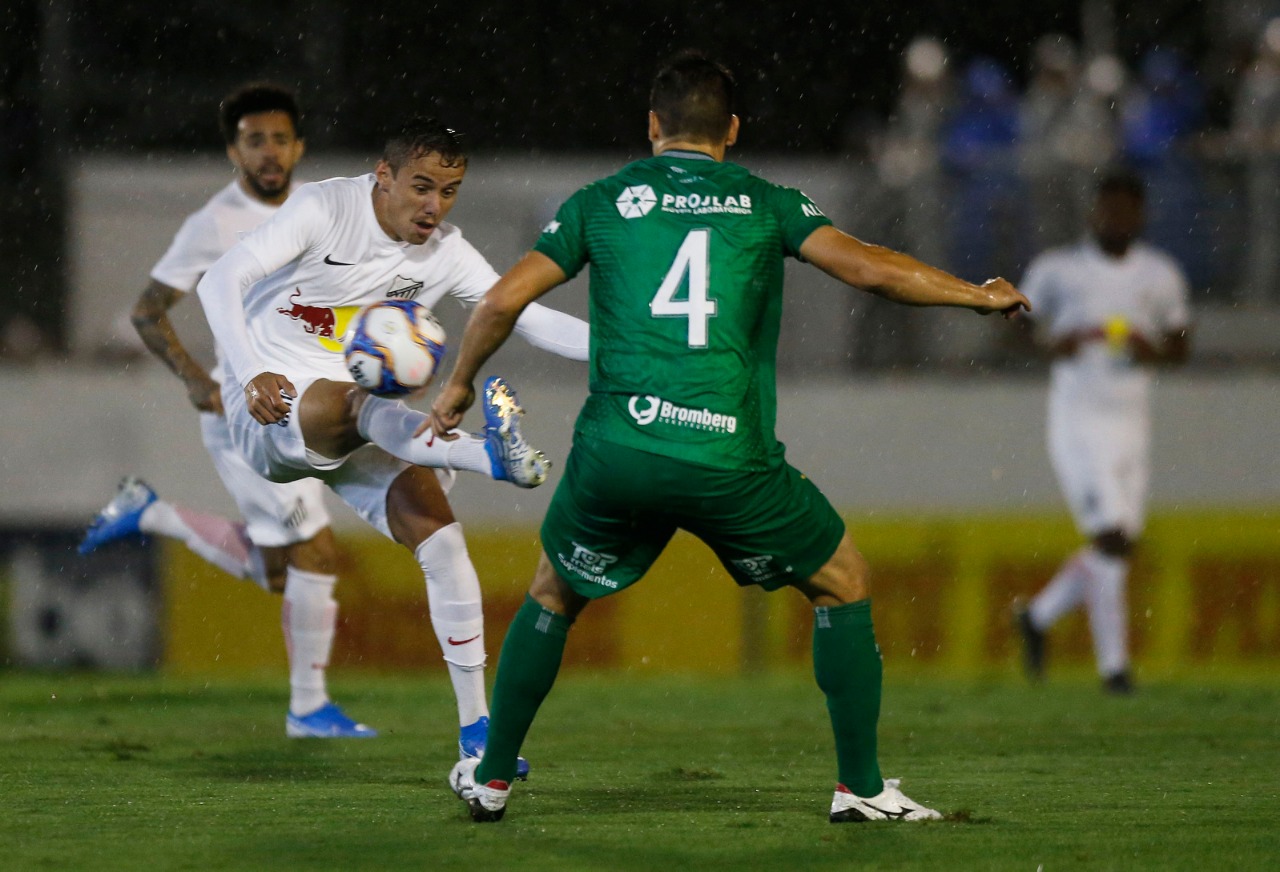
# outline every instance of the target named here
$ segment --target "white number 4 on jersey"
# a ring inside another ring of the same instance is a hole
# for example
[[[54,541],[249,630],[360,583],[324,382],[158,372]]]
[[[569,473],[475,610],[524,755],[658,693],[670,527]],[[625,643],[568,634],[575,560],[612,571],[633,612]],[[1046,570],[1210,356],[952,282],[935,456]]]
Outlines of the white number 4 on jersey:
[[[708,319],[716,314],[718,304],[708,298],[709,229],[697,229],[689,232],[677,252],[674,260],[650,305],[651,315],[655,317],[682,317],[688,319],[687,343],[690,348],[703,348],[708,346]],[[688,295],[686,300],[674,300],[675,295],[688,274]]]

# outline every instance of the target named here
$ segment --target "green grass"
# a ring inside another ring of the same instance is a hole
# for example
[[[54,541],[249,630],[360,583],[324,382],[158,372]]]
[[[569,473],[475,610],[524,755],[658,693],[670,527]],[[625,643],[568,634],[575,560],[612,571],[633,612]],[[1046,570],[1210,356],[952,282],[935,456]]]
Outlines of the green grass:
[[[150,677],[9,673],[0,675],[0,869],[514,869],[826,869],[1132,869],[1243,870],[1280,868],[1280,684],[1261,680],[1200,686],[1146,686],[1132,699],[1103,698],[1092,681],[1067,680],[1040,688],[889,674],[881,726],[881,759],[887,776],[902,776],[908,794],[949,814],[943,823],[831,825],[825,821],[835,767],[822,699],[805,674],[749,680],[566,675],[551,696],[527,744],[534,780],[516,788],[505,822],[475,826],[444,784],[456,737],[450,691],[444,678],[365,677],[347,673],[335,682],[335,695],[352,714],[384,730],[382,738],[365,742],[290,741],[283,738],[284,691],[277,680],[217,684]]]

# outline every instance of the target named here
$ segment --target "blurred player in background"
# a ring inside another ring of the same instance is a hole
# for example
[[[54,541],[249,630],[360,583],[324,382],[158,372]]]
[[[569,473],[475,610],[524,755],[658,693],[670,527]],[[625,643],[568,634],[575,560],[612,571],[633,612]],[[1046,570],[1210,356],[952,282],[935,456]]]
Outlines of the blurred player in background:
[[[504,381],[491,378],[485,388],[486,434],[455,434],[451,440],[417,436],[429,418],[400,401],[376,397],[356,387],[345,365],[341,338],[351,318],[367,303],[413,299],[431,308],[447,293],[472,304],[499,278],[490,265],[446,218],[455,202],[467,168],[467,156],[455,132],[431,119],[414,118],[390,137],[373,173],[301,185],[271,218],[243,238],[208,270],[196,288],[208,321],[222,348],[225,367],[221,396],[233,444],[255,472],[273,481],[321,480],[377,530],[413,551],[424,574],[431,619],[453,683],[459,712],[461,755],[475,755],[483,749],[488,722],[483,671],[485,656],[480,584],[436,469],[468,470],[526,487],[538,486],[546,477],[546,460],[524,440],[519,425],[522,410]],[[588,326],[578,319],[541,306],[525,311],[518,328],[532,344],[572,359],[587,359]]]
[[[815,605],[814,669],[834,726],[839,778],[830,813],[831,822],[934,819],[941,815],[909,799],[879,772],[876,735],[881,693],[881,659],[872,628],[867,567],[834,509],[810,480],[788,464],[774,433],[776,406],[775,366],[785,256],[803,259],[846,283],[910,305],[948,305],[1013,315],[1027,301],[1002,278],[977,287],[900,253],[861,242],[838,231],[804,193],[765,182],[723,158],[738,136],[733,77],[721,65],[694,53],[666,64],[653,83],[648,127],[654,154],[580,190],[563,205],[535,246],[483,299],[468,324],[455,370],[432,406],[433,431],[442,438],[458,424],[473,395],[472,380],[534,300],[590,265],[592,336],[589,396],[578,418],[571,455],[542,528],[542,555],[529,594],[505,638],[495,685],[489,746],[482,760],[461,761],[450,774],[450,784],[480,822],[503,817],[521,744],[558,671],[569,627],[589,601],[627,588],[644,574],[678,527],[689,530],[711,546],[737,584],[798,588]]]
[[[1144,189],[1138,177],[1120,171],[1108,173],[1099,181],[1090,220],[1090,235],[1075,246],[1047,251],[1032,262],[1021,287],[1033,304],[1043,343],[1053,358],[1048,405],[1048,447],[1053,466],[1077,526],[1090,540],[1015,617],[1023,640],[1025,665],[1032,679],[1041,679],[1045,666],[1046,632],[1061,616],[1083,604],[1088,614],[1098,670],[1106,691],[1123,694],[1133,691],[1128,645],[1126,591],[1131,554],[1144,525],[1149,473],[1150,395],[1154,366],[1184,363],[1189,353],[1188,281],[1172,257],[1138,240],[1144,221]]]
[[[220,348],[216,365],[211,373],[192,357],[176,333],[167,312],[194,288],[201,277],[243,235],[272,216],[293,190],[292,173],[304,151],[298,102],[293,92],[275,83],[257,82],[239,87],[221,102],[219,117],[228,155],[237,177],[185,220],[134,306],[132,322],[148,348],[184,382],[190,402],[200,413],[202,438],[217,471],[245,520],[237,522],[162,500],[140,478],[126,478],[112,501],[96,516],[79,549],[84,553],[138,532],[177,538],[199,556],[231,574],[283,595],[282,624],[289,657],[291,694],[286,730],[292,737],[373,737],[377,732],[350,719],[327,696],[325,673],[335,631],[337,607],[333,597],[338,559],[320,482],[307,479],[285,483],[271,483],[253,471],[234,449],[223,411],[219,385],[225,375]]]

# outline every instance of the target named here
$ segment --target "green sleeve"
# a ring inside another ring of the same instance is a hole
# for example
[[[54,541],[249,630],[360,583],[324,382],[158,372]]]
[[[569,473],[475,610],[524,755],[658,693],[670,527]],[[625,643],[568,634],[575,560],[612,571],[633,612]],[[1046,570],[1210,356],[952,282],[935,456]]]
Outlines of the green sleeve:
[[[833,225],[831,221],[806,194],[796,189],[777,186],[773,190],[772,201],[782,234],[786,254],[800,259],[800,247],[813,231],[820,227]]]
[[[591,186],[578,191],[562,204],[555,217],[543,230],[533,249],[547,256],[559,266],[568,278],[574,277],[590,261],[586,238],[585,201]]]

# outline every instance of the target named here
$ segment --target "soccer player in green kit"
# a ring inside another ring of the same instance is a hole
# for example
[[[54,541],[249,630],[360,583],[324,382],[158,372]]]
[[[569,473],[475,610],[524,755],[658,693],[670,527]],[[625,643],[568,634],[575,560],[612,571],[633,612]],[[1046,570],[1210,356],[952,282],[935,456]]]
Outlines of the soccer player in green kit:
[[[482,363],[504,342],[524,307],[590,264],[590,393],[576,423],[573,446],[541,531],[543,551],[529,594],[504,640],[495,683],[488,744],[483,760],[459,763],[449,781],[477,821],[499,821],[505,812],[520,746],[559,669],[568,629],[589,601],[623,590],[642,576],[679,527],[709,544],[738,584],[798,588],[814,605],[813,661],[835,733],[838,779],[830,821],[937,819],[940,814],[911,800],[879,771],[876,743],[882,667],[871,621],[867,566],[830,503],[810,480],[788,464],[774,432],[776,408],[775,360],[782,302],[784,257],[803,259],[852,286],[912,305],[948,305],[1011,316],[1029,303],[1003,278],[976,286],[896,252],[841,234],[804,193],[770,183],[723,159],[740,126],[733,112],[734,79],[724,66],[693,52],[666,63],[653,82],[648,126],[654,154],[578,191],[561,208],[530,252],[489,291],[468,322],[455,369],[432,406],[432,428],[443,439],[475,399],[472,385]]]

